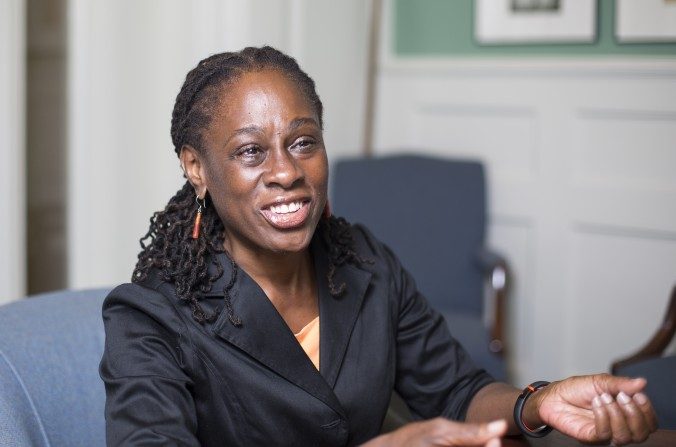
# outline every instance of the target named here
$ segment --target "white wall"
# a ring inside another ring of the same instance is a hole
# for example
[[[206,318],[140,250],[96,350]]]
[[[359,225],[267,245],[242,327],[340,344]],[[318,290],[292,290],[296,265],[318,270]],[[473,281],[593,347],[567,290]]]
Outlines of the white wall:
[[[510,301],[511,369],[515,384],[525,384],[537,379],[553,379],[574,374],[607,371],[612,360],[637,350],[656,328],[665,309],[670,288],[676,283],[676,59],[579,59],[400,59],[387,52],[388,41],[383,47],[376,132],[377,154],[388,154],[411,148],[445,157],[471,157],[485,161],[489,184],[489,243],[506,254],[512,264],[517,282]]]
[[[24,169],[25,163],[24,132],[25,40],[24,36],[25,8],[24,0],[5,0],[0,3],[0,99],[0,158],[2,162],[0,166],[0,304],[22,297],[25,292],[25,204]]]
[[[330,155],[356,153],[361,132],[363,93],[363,74],[365,70],[366,7],[361,0],[340,1],[284,0],[273,2],[262,0],[207,0],[196,2],[177,0],[71,0],[69,6],[69,224],[69,286],[74,287],[109,285],[129,280],[139,249],[138,239],[145,233],[152,212],[161,208],[183,182],[169,136],[171,108],[186,73],[202,58],[215,52],[269,43],[297,57],[301,65],[315,80],[326,109],[326,140]]]

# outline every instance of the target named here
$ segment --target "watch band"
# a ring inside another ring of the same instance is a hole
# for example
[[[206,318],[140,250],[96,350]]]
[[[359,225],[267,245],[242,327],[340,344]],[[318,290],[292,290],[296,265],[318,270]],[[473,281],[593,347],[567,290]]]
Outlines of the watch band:
[[[525,424],[522,419],[524,406],[529,397],[538,390],[550,384],[550,382],[542,381],[536,381],[527,386],[517,398],[514,409],[514,419],[515,423],[522,433],[528,436],[538,438],[543,437],[552,431],[552,427],[545,425],[532,429]]]

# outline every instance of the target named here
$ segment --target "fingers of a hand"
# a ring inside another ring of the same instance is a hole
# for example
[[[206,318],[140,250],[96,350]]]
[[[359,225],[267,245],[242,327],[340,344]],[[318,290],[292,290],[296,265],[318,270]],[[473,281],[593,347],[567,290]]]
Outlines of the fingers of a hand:
[[[623,412],[618,403],[613,399],[611,395],[604,393],[600,397],[603,404],[610,417],[610,424],[612,432],[612,442],[617,445],[623,445],[631,442],[632,438],[631,430],[629,428]]]
[[[616,400],[623,412],[628,426],[631,432],[633,442],[642,442],[647,438],[651,431],[649,425],[641,411],[632,398],[627,395],[623,392],[620,392],[617,396]]]
[[[645,419],[648,424],[650,432],[657,430],[658,426],[657,421],[657,417],[653,407],[650,401],[647,396],[643,393],[637,393],[632,397],[635,403],[644,416]]]
[[[499,438],[493,438],[486,443],[485,447],[501,447],[501,442]]]
[[[592,401],[592,409],[595,419],[595,425],[597,441],[605,441],[610,440],[612,436],[612,432],[610,424],[610,416],[604,404],[599,396],[596,396]]]
[[[446,420],[436,420],[436,425],[435,430],[439,438],[443,440],[443,445],[484,445],[492,439],[501,437],[506,434],[507,424],[505,420],[500,420],[482,424],[458,423]]]
[[[622,391],[631,396],[638,392],[642,391],[647,382],[644,378],[634,378],[613,376],[608,374],[602,374],[593,376],[595,385],[599,394],[604,393],[604,392],[614,396]]]

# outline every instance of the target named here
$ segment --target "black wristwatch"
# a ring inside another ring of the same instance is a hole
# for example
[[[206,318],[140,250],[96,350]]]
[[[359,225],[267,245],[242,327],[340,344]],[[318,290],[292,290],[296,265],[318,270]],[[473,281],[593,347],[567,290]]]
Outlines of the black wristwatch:
[[[515,404],[514,411],[514,419],[515,423],[522,433],[528,436],[538,438],[543,437],[552,431],[552,427],[545,425],[532,429],[523,422],[522,415],[525,404],[529,397],[538,390],[550,384],[550,382],[542,381],[538,381],[532,383],[526,387],[518,397]]]

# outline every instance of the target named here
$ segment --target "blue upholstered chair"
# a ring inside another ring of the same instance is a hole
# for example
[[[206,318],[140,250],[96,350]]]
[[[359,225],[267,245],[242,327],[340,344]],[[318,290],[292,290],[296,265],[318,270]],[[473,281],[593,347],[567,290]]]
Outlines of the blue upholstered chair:
[[[391,247],[416,280],[418,287],[434,307],[444,315],[452,333],[466,348],[476,363],[499,379],[506,380],[506,368],[502,354],[504,350],[503,323],[508,266],[501,257],[485,248],[486,198],[484,170],[479,162],[442,159],[410,155],[339,160],[332,169],[332,208],[335,215],[344,217],[349,221],[363,223],[381,240]],[[484,293],[486,286],[492,291],[492,315],[484,316]],[[485,320],[493,324],[486,328]]]
[[[613,374],[635,377],[643,377],[647,379],[646,394],[650,397],[658,417],[659,428],[663,429],[676,430],[676,354],[667,355],[663,357],[667,348],[671,343],[676,333],[676,286],[674,286],[663,320],[657,330],[643,348],[628,357],[617,361],[610,367]]]
[[[105,446],[105,425],[104,414],[105,388],[98,374],[98,365],[103,351],[104,333],[101,317],[102,302],[109,290],[64,291],[40,295],[0,306],[0,446],[29,447],[73,447],[86,447]]]

